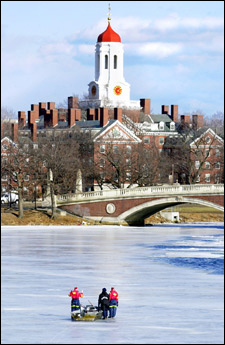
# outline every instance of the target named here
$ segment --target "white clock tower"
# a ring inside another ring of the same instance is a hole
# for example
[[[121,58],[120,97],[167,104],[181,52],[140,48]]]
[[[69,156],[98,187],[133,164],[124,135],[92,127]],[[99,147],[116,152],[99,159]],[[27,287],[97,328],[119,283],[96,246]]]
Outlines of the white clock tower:
[[[123,74],[123,47],[120,36],[111,28],[110,21],[111,21],[110,14],[110,9],[109,7],[108,25],[107,29],[101,34],[98,37],[95,50],[95,80],[89,83],[89,99],[80,102],[81,107],[97,108],[98,107],[124,107],[132,109],[140,109],[140,101],[130,101],[130,84],[125,81]]]

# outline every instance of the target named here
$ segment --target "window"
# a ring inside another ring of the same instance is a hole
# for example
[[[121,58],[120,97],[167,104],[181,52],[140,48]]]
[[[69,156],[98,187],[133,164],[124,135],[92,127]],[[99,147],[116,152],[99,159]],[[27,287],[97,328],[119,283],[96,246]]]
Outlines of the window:
[[[105,160],[104,159],[100,159],[100,167],[103,168],[104,168],[105,164]]]
[[[210,169],[211,167],[210,166],[210,162],[205,162],[205,169]]]
[[[159,128],[160,130],[164,130],[164,122],[160,122],[159,124]]]
[[[218,183],[216,184],[220,183],[220,174],[216,174],[215,177],[215,183]]]
[[[205,151],[205,157],[210,157],[210,150],[208,149],[206,150]]]
[[[126,172],[126,180],[130,180],[131,178],[131,173],[130,172]]]
[[[161,137],[159,139],[159,144],[162,145],[164,144],[164,139],[165,138]]]
[[[215,168],[218,169],[220,169],[220,162],[216,162]]]
[[[205,182],[210,183],[210,174],[205,174]]]
[[[1,180],[3,181],[7,181],[7,175],[5,174],[3,174]]]
[[[5,143],[4,145],[3,143],[2,148],[4,151],[8,149],[8,147]]]
[[[7,157],[3,157],[2,160],[3,164],[6,164],[8,162],[8,158]]]
[[[212,140],[211,139],[208,135],[206,138],[206,143],[208,143]]]
[[[198,169],[199,169],[200,165],[200,161],[195,161],[195,168]]]
[[[172,122],[170,124],[170,130],[175,130],[175,124],[176,123]]]
[[[220,156],[220,149],[216,149],[216,155],[217,157]]]
[[[108,69],[108,55],[105,55],[105,69]]]
[[[131,154],[131,146],[129,145],[127,145],[127,154]]]
[[[126,160],[126,164],[127,166],[131,166],[131,159],[129,158],[127,159]]]
[[[145,137],[144,139],[144,143],[147,144],[151,143],[150,142],[150,138],[149,137]]]
[[[114,55],[114,69],[117,69],[117,57],[118,56]]]
[[[100,148],[100,153],[105,153],[105,145],[101,145]]]
[[[113,148],[113,152],[117,154],[119,153],[119,150],[117,145],[114,145]]]

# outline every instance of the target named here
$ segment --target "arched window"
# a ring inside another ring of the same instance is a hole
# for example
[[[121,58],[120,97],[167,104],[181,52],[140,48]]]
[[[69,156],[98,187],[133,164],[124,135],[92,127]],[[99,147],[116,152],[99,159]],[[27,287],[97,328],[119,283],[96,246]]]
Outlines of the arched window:
[[[105,69],[108,69],[108,55],[105,55]]]
[[[117,55],[114,55],[114,69],[117,69]]]

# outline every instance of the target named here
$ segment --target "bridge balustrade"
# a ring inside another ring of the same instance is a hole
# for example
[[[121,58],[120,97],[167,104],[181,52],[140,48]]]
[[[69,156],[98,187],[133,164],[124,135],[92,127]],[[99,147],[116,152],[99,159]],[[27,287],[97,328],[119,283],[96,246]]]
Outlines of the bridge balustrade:
[[[122,189],[105,190],[97,191],[87,192],[75,194],[57,195],[56,199],[58,203],[69,202],[95,200],[113,199],[127,197],[141,197],[152,195],[161,195],[184,194],[193,193],[197,194],[199,193],[203,194],[212,193],[217,193],[224,194],[224,185],[220,184],[212,185],[213,184],[205,185],[182,185],[160,186],[141,187]]]

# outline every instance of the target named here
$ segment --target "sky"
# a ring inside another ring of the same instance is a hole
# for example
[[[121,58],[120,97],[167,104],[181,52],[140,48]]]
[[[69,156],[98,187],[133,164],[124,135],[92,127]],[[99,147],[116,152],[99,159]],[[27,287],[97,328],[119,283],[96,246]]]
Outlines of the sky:
[[[219,111],[224,112],[224,1],[111,1],[111,27],[120,35],[124,50],[124,78],[131,86],[131,99],[150,98],[152,113],[161,113],[161,105],[179,104],[179,114],[201,112],[209,117]],[[77,95],[81,98],[88,92],[88,83],[94,79],[95,47],[98,35],[107,29],[108,1],[1,1],[1,107],[6,107],[16,112],[30,110],[30,105],[42,102],[54,102],[58,105],[66,101],[68,96]]]

